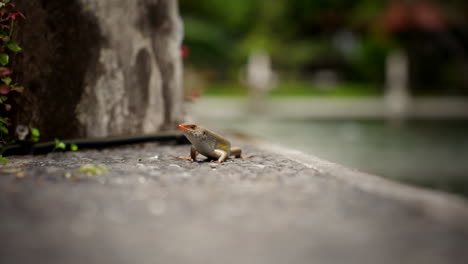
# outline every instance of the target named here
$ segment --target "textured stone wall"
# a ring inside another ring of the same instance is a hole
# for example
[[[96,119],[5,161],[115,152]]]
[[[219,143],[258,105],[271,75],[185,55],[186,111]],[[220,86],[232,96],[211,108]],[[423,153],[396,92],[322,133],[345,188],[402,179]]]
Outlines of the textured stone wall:
[[[18,24],[16,39],[23,48],[24,52],[16,56],[14,67],[16,80],[26,87],[24,94],[15,98],[14,122],[38,127],[41,131],[42,139],[59,138],[119,136],[151,133],[171,128],[183,118],[182,68],[180,54],[180,46],[182,35],[182,27],[176,0],[16,0],[18,9],[24,12],[28,19]]]

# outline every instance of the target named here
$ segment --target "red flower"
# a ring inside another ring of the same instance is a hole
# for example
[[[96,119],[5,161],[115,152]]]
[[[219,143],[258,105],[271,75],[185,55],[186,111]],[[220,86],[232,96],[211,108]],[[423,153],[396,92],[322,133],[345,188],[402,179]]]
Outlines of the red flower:
[[[0,94],[2,95],[6,95],[10,93],[11,89],[6,85],[1,85],[0,88]]]
[[[188,46],[184,45],[183,46],[182,44],[181,49],[182,58],[185,58],[189,56],[190,52]]]
[[[7,76],[12,74],[12,70],[9,69],[5,67],[0,67],[0,78],[3,77]]]
[[[16,11],[13,11],[9,13],[7,19],[10,20],[15,20],[19,17],[25,19],[27,18],[20,12]]]

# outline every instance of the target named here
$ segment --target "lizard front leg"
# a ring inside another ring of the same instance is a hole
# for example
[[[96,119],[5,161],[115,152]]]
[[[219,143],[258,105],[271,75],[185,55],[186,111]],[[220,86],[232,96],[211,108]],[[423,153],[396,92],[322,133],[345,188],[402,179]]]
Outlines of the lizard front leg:
[[[192,144],[190,151],[190,156],[193,161],[196,161],[197,156],[199,153],[194,147]]]
[[[228,153],[226,151],[218,149],[215,149],[214,152],[215,153],[217,158],[218,158],[217,162],[220,163],[224,162],[227,158],[228,157]]]
[[[190,151],[190,157],[188,157],[176,156],[177,159],[182,160],[187,160],[196,161],[196,159],[199,153],[193,146],[192,144]]]

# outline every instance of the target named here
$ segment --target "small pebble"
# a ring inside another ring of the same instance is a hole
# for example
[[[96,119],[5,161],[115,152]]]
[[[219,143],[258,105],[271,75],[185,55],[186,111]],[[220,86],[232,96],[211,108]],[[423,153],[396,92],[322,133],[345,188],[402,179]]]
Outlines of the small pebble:
[[[156,156],[153,156],[149,158],[147,159],[151,161],[159,160],[159,156],[158,155],[154,155]]]
[[[16,178],[21,179],[25,177],[25,173],[22,171],[18,172],[15,174],[15,176]]]

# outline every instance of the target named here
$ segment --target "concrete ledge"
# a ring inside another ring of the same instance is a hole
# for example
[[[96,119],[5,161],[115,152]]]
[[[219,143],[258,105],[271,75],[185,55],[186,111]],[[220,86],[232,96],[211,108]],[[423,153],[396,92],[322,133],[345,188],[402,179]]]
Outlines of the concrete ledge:
[[[256,146],[268,152],[279,153],[309,168],[317,170],[321,174],[334,178],[345,184],[358,188],[364,191],[390,199],[396,199],[413,206],[419,207],[421,211],[443,221],[454,222],[461,224],[468,224],[468,201],[458,196],[447,193],[440,192],[408,185],[363,172],[321,159],[311,155],[306,154],[300,151],[263,141],[258,141]]]
[[[123,263],[177,263],[277,264],[288,263],[307,264],[311,263],[382,264],[464,264],[468,258],[468,227],[466,203],[454,196],[410,187],[369,175],[268,143],[240,142],[245,155],[255,155],[249,159],[232,159],[222,164],[215,164],[201,160],[194,163],[174,158],[179,155],[188,155],[190,146],[160,146],[130,147],[100,151],[86,151],[58,153],[35,157],[12,157],[8,170],[0,168],[0,234],[3,242],[0,251],[0,263]],[[79,167],[87,163],[104,164],[108,169],[107,173],[93,176],[77,173]]]

